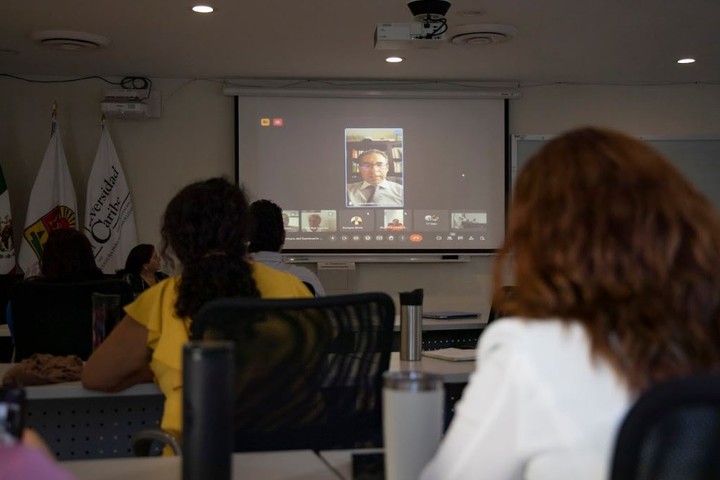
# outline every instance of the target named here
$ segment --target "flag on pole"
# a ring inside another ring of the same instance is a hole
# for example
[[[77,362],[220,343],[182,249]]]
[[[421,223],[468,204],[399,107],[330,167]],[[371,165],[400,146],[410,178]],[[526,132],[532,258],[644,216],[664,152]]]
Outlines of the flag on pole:
[[[125,261],[130,251],[138,243],[133,209],[128,186],[123,170],[107,128],[103,124],[99,145],[88,183],[86,201],[85,231],[92,244],[97,266],[105,273],[114,273],[124,267]]]
[[[18,264],[27,277],[39,273],[39,262],[42,257],[43,247],[50,232],[57,229],[66,228],[77,229],[77,220],[76,216],[77,206],[76,196],[63,148],[60,131],[54,118],[50,141],[31,191],[19,253]]]
[[[5,274],[12,273],[15,267],[16,260],[13,239],[12,218],[10,204],[9,193],[7,189],[7,185],[1,167],[0,168],[0,274]]]

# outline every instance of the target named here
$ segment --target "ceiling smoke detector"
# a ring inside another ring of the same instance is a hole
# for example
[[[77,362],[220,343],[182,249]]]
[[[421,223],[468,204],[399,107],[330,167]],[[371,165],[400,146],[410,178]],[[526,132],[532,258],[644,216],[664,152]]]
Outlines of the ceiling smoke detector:
[[[83,32],[60,30],[45,30],[33,32],[29,37],[43,46],[56,49],[73,51],[82,50],[88,50],[106,47],[110,41],[104,36]]]
[[[457,45],[467,45],[471,46],[482,45],[491,45],[506,42],[512,40],[517,33],[517,28],[511,25],[493,24],[477,24],[475,25],[463,25],[452,27],[451,31],[448,35],[451,43]]]

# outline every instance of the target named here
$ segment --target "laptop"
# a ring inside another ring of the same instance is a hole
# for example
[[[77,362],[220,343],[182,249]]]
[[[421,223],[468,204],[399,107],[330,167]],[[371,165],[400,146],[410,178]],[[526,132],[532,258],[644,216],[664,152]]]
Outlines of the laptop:
[[[481,313],[476,312],[466,311],[437,311],[433,312],[423,312],[423,317],[433,319],[456,319],[479,318]]]

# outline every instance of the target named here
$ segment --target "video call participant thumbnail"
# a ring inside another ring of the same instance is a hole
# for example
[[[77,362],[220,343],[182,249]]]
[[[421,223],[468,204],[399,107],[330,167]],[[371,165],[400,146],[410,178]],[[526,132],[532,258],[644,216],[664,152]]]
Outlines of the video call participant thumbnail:
[[[403,206],[403,186],[386,178],[389,170],[389,159],[385,152],[373,149],[362,152],[358,158],[360,173],[363,181],[347,184],[347,198],[348,206]]]

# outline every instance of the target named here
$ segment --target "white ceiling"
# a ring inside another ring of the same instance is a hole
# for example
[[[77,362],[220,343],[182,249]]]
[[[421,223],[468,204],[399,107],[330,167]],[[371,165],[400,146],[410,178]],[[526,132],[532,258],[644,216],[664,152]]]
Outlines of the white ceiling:
[[[513,24],[519,32],[511,42],[488,46],[457,46],[446,42],[436,49],[380,50],[373,47],[373,34],[377,23],[413,21],[404,0],[215,0],[216,12],[205,16],[191,13],[189,0],[1,0],[0,9],[0,73],[17,75],[114,76],[138,76],[188,78],[261,78],[427,80],[464,80],[529,84],[559,82],[600,83],[720,83],[720,0],[453,0],[447,17],[451,32],[459,25],[485,23]],[[40,47],[30,39],[31,32],[46,29],[62,29],[88,32],[107,36],[111,43],[107,48],[90,51],[69,52]],[[390,65],[383,61],[390,52],[406,58],[402,64]],[[685,66],[676,64],[677,59],[688,56],[696,57],[697,63]]]

